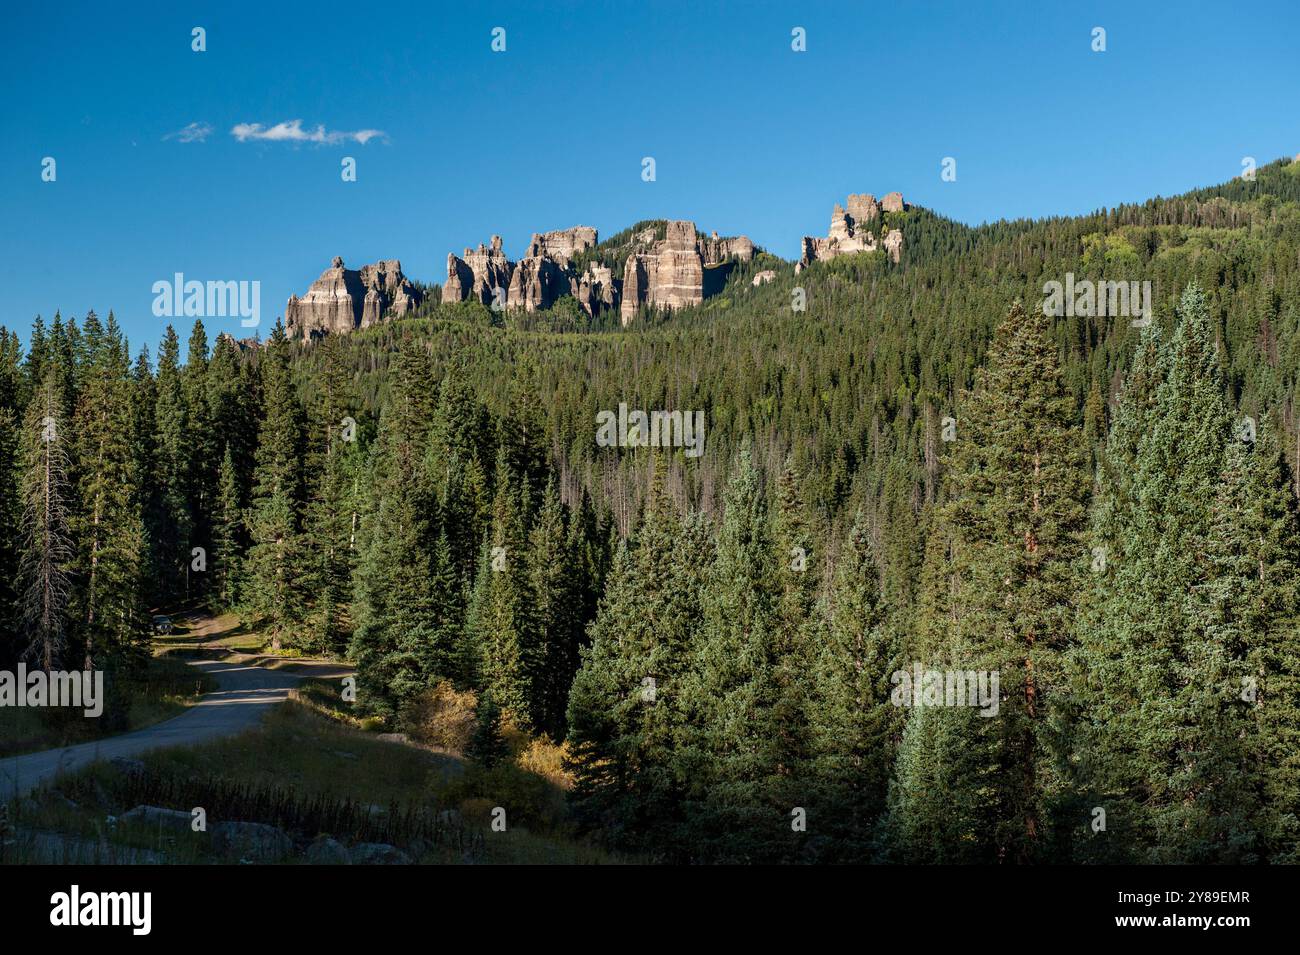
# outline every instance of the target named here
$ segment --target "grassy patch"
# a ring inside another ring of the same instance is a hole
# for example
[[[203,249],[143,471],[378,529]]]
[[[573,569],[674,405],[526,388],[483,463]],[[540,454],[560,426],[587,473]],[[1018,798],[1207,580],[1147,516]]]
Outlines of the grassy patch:
[[[107,688],[108,699],[101,717],[87,719],[79,710],[0,707],[0,758],[92,741],[145,727],[179,715],[202,694],[216,688],[211,678],[177,658],[152,657],[141,672],[124,678]]]
[[[159,751],[143,756],[144,774],[129,774],[104,763],[55,782],[56,791],[12,807],[19,835],[7,861],[41,861],[41,848],[34,839],[60,837],[78,854],[93,853],[97,859],[154,862],[226,861],[214,853],[205,834],[145,831],[109,821],[140,803],[178,810],[206,809],[209,827],[223,820],[267,823],[281,828],[295,840],[295,862],[312,839],[324,832],[345,843],[382,842],[397,846],[417,861],[427,863],[597,863],[618,861],[614,856],[571,838],[562,821],[563,793],[550,779],[514,764],[484,772],[450,755],[381,738],[329,717],[302,702],[291,701],[273,711],[259,729],[194,748]],[[506,832],[493,831],[490,818],[496,805],[506,809]]]
[[[198,612],[181,611],[172,616],[173,629],[172,633],[154,635],[154,645],[157,650],[167,653],[200,650],[222,650],[246,652],[262,650],[267,641],[262,634],[242,621],[236,613],[227,613],[214,617]]]

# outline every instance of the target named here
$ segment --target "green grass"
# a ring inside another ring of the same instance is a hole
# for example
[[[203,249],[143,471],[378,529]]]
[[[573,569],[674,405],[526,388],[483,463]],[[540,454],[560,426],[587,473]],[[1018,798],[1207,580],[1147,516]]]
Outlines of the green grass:
[[[344,841],[389,841],[428,864],[485,863],[609,863],[621,860],[575,839],[561,827],[533,831],[519,821],[539,817],[535,809],[516,801],[535,798],[551,784],[534,777],[529,787],[507,786],[496,798],[507,809],[507,831],[493,832],[487,822],[493,798],[466,799],[466,781],[475,777],[458,758],[403,743],[387,741],[334,720],[301,703],[292,701],[276,708],[259,728],[235,737],[192,748],[161,751],[145,755],[146,777],[130,778],[108,765],[96,765],[53,784],[59,794],[13,806],[20,834],[6,861],[40,861],[30,833],[61,833],[74,849],[107,861],[132,859],[132,850],[147,850],[152,862],[217,862],[203,834],[139,832],[106,822],[142,801],[186,812],[199,805],[208,810],[209,826],[223,818],[281,825],[302,843],[325,831]],[[444,809],[456,810],[464,822],[444,823],[438,815]],[[557,794],[548,790],[544,798],[553,802]]]
[[[173,632],[169,634],[159,634],[154,637],[155,650],[168,653],[201,650],[207,651],[218,650],[245,652],[261,652],[267,642],[261,633],[250,627],[235,613],[227,613],[214,617],[208,616],[199,611],[179,611],[172,616]]]
[[[203,693],[216,687],[211,678],[184,663],[182,659],[159,656],[150,659],[141,673],[126,680],[119,686],[100,717],[87,719],[81,712],[54,709],[0,708],[0,758],[101,739],[142,728],[169,719],[182,713]]]

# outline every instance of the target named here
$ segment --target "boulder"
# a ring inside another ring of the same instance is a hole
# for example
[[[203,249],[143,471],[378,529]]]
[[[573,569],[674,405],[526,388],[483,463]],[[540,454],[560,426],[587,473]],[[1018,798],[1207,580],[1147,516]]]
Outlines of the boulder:
[[[751,284],[756,287],[774,280],[776,275],[775,270],[762,270],[754,275],[753,279]]]
[[[309,846],[305,852],[304,857],[307,863],[315,865],[350,865],[352,860],[349,851],[342,843],[327,835],[319,835]]]
[[[192,816],[191,812],[144,805],[140,805],[120,815],[118,823],[136,824],[154,829],[161,829],[177,832],[192,832]]]
[[[375,843],[360,843],[353,847],[350,854],[354,865],[408,865],[412,863],[411,857],[401,850],[391,845]]]
[[[79,808],[78,804],[56,788],[42,792],[41,800],[45,806],[49,807],[66,809],[75,811]]]
[[[258,863],[278,862],[287,857],[293,850],[293,842],[284,831],[272,825],[253,822],[231,821],[218,823],[211,827],[210,831],[213,848],[220,854]]]

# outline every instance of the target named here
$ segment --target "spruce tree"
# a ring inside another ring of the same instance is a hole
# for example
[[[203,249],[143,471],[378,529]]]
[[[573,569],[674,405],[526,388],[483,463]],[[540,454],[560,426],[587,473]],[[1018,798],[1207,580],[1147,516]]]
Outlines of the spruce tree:
[[[568,714],[572,768],[577,780],[573,800],[579,818],[589,825],[599,823],[612,842],[659,859],[673,860],[690,858],[682,806],[684,790],[677,753],[682,733],[683,681],[691,661],[692,642],[700,624],[700,590],[712,553],[707,525],[698,518],[680,521],[663,486],[661,466],[657,468],[643,520],[629,544],[619,547],[609,579],[609,585],[591,629],[592,643],[581,651],[581,665],[573,682]]]
[[[22,418],[25,390],[24,374],[20,364],[21,349],[16,335],[0,326],[0,526],[11,528],[11,533],[0,536],[0,667],[11,668],[19,651],[17,588],[22,541],[20,536],[22,505],[20,489]]]
[[[84,581],[79,621],[84,633],[84,667],[88,669],[137,660],[147,633],[144,577],[146,554],[133,426],[129,360],[113,315],[105,332],[95,322],[87,339],[90,350],[75,422],[75,435],[82,467],[79,477],[80,505],[77,512],[80,578]]]
[[[578,627],[577,583],[575,579],[575,556],[569,549],[565,510],[552,479],[546,485],[536,523],[531,531],[528,551],[530,587],[533,597],[539,647],[531,680],[534,688],[534,725],[556,739],[562,739],[565,731],[565,715],[570,687],[577,669],[580,634]]]
[[[212,549],[212,527],[221,451],[214,431],[209,400],[209,352],[206,331],[201,320],[196,318],[189,341],[186,362],[181,372],[181,387],[185,405],[186,423],[185,461],[187,506],[191,519],[189,555],[198,546],[206,553]],[[210,593],[210,553],[206,571],[194,573],[195,560],[187,558],[192,568],[188,578],[190,595],[207,597]]]
[[[179,343],[174,329],[169,324],[162,340],[154,385],[156,400],[154,411],[152,500],[149,505],[148,533],[154,544],[155,564],[152,577],[157,583],[158,597],[165,602],[186,596],[190,555],[189,545],[192,529],[192,517],[189,504],[190,453],[188,444],[189,420],[179,361]]]
[[[780,583],[767,499],[747,445],[741,452],[724,500],[725,514],[717,540],[716,555],[703,598],[703,622],[682,692],[683,719],[687,726],[679,759],[679,774],[689,781],[686,808],[690,838],[699,858],[717,861],[773,861],[791,857],[799,843],[791,825],[792,802],[786,740],[787,727],[779,723],[777,713],[792,712],[781,706],[786,687],[782,679],[785,642],[779,625]]]
[[[233,455],[229,443],[226,443],[218,473],[218,491],[213,521],[213,552],[210,563],[213,575],[213,601],[216,608],[222,610],[234,607],[239,600],[241,575],[242,541],[244,536],[243,517]]]
[[[302,413],[290,375],[287,338],[278,322],[262,358],[263,401],[264,413],[259,433],[254,484],[248,527],[251,543],[245,565],[245,596],[254,613],[265,620],[273,648],[279,650],[286,635],[299,641],[298,628],[305,616],[305,562],[301,526],[303,502],[302,479]]]
[[[520,497],[527,498],[527,489],[517,487],[503,449],[495,470],[497,482],[491,530],[480,565],[489,569],[476,580],[475,610],[470,637],[479,651],[481,688],[495,699],[503,712],[520,728],[536,728],[532,718],[537,710],[539,688],[533,682],[538,670],[539,645],[527,553],[527,539]]]
[[[809,720],[811,775],[819,823],[832,833],[822,844],[824,861],[862,862],[869,858],[878,820],[885,812],[888,787],[903,725],[903,711],[891,702],[891,675],[903,666],[897,633],[888,617],[880,592],[878,567],[868,537],[864,515],[859,511],[836,566],[834,582],[811,654],[812,687]]]
[[[447,620],[436,589],[447,567],[436,565],[431,543],[436,537],[436,499],[425,463],[429,427],[428,372],[425,356],[407,343],[399,354],[392,391],[381,416],[361,510],[353,615],[355,623],[349,650],[358,663],[359,679],[373,705],[382,710],[393,711],[413,695],[442,677],[455,677],[444,670],[456,654],[456,620]]]
[[[1242,861],[1255,851],[1245,818],[1254,811],[1243,803],[1238,811],[1224,811],[1242,795],[1232,776],[1241,762],[1237,739],[1245,713],[1240,699],[1243,651],[1225,588],[1242,569],[1231,560],[1230,514],[1244,503],[1230,488],[1241,481],[1242,463],[1225,459],[1232,430],[1215,332],[1203,292],[1192,284],[1181,295],[1178,326],[1154,362],[1142,362],[1134,370],[1154,375],[1154,387],[1141,379],[1123,395],[1105,455],[1110,466],[1131,461],[1131,479],[1104,493],[1113,503],[1100,512],[1099,537],[1113,541],[1115,549],[1103,572],[1094,574],[1094,593],[1088,624],[1080,627],[1075,667],[1080,709],[1076,738],[1078,786],[1085,803],[1106,810],[1106,838],[1091,838],[1079,848],[1085,856],[1122,857],[1143,861]],[[1226,499],[1217,492],[1226,464],[1230,464]]]
[[[340,652],[351,628],[349,591],[357,554],[352,541],[354,516],[357,512],[357,484],[362,456],[356,434],[355,403],[345,371],[337,338],[329,335],[320,345],[322,361],[318,395],[310,412],[305,467],[310,494],[305,519],[305,537],[308,549],[307,570],[312,603],[310,648],[323,652]]]
[[[1055,699],[1066,691],[1061,655],[1068,649],[1074,618],[1087,493],[1086,449],[1081,442],[1074,401],[1064,386],[1046,316],[1015,303],[995,333],[988,360],[961,408],[958,439],[948,473],[950,501],[937,517],[939,540],[949,537],[929,575],[950,580],[945,622],[920,620],[922,642],[938,651],[935,660],[924,663],[956,678],[973,671],[989,690],[996,673],[1000,696],[978,710],[971,704],[925,715],[927,725],[909,733],[909,738],[940,754],[940,788],[912,790],[901,787],[896,802],[903,817],[934,818],[940,813],[927,800],[948,800],[959,838],[955,845],[904,847],[918,861],[959,850],[970,860],[1025,862],[1051,857],[1051,809],[1061,793],[1051,715]],[[902,819],[898,829],[917,831],[914,820]],[[902,753],[899,761],[916,761],[916,753]],[[947,759],[954,747],[962,758]]]

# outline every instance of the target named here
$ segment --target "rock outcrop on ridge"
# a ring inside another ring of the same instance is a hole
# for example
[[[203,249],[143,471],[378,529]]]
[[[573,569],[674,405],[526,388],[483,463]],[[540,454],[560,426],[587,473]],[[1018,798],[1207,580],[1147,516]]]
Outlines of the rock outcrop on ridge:
[[[904,237],[899,229],[890,229],[880,240],[868,226],[880,219],[883,213],[902,213],[908,208],[900,192],[892,192],[879,201],[871,194],[849,194],[844,208],[837,203],[833,209],[829,233],[826,238],[804,236],[800,260],[795,269],[799,271],[816,261],[827,261],[843,255],[874,251],[882,246],[893,262],[900,262]],[[883,223],[875,226],[883,230]]]
[[[325,334],[341,334],[376,324],[388,317],[399,317],[413,311],[422,302],[422,293],[402,273],[399,260],[382,261],[354,270],[345,268],[341,257],[335,257],[331,265],[310,287],[304,297],[291,296],[285,310],[286,332],[290,338],[312,339]]]
[[[506,256],[500,235],[491,236],[490,243],[447,255],[447,277],[440,294],[442,303],[476,301],[497,310],[533,312],[551,308],[561,298],[569,294],[590,317],[617,310],[622,325],[627,326],[643,308],[673,310],[697,305],[721,290],[735,265],[752,261],[759,250],[746,236],[702,235],[689,220],[656,220],[601,246],[596,228],[581,226],[533,234],[522,258],[514,262]],[[289,336],[309,340],[323,335],[345,333],[413,312],[422,302],[422,292],[402,274],[398,260],[382,261],[349,271],[338,257],[301,298],[292,295],[284,313]],[[900,192],[891,192],[878,201],[872,194],[849,194],[844,206],[835,204],[827,237],[804,237],[796,270],[845,255],[882,250],[895,264],[901,261],[904,238],[893,217],[909,209]],[[775,280],[776,272],[766,268],[751,277],[752,286]]]
[[[748,237],[719,238],[715,232],[708,238],[700,237],[693,222],[668,221],[661,239],[653,227],[634,236],[620,276],[615,275],[614,265],[589,260],[579,272],[573,259],[598,247],[597,230],[584,226],[533,235],[525,257],[514,263],[505,256],[499,236],[493,236],[490,245],[447,256],[447,280],[442,289],[442,302],[475,300],[500,309],[530,312],[548,308],[563,295],[572,295],[586,312],[593,316],[606,309],[618,308],[625,325],[641,306],[672,309],[700,303],[716,283],[706,283],[706,271],[734,261],[750,261],[756,249]]]

